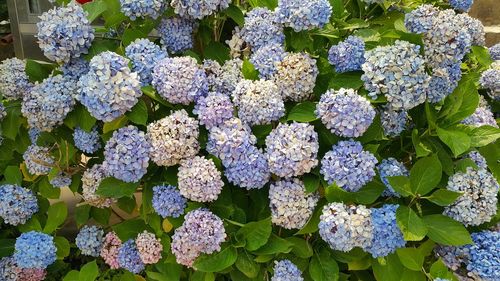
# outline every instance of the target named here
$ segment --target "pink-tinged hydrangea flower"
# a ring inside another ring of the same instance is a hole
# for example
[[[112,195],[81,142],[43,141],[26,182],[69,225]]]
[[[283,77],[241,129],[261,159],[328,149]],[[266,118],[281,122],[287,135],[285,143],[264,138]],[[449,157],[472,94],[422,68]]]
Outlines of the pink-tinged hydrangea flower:
[[[30,190],[17,185],[5,184],[0,186],[0,216],[6,224],[15,225],[24,224],[30,219],[32,215],[38,211],[38,202],[34,193]]]
[[[307,100],[313,92],[315,86],[316,78],[319,72],[316,64],[316,60],[312,58],[306,53],[290,53],[282,59],[282,61],[276,64],[276,71],[272,78],[278,87],[280,93],[285,101],[293,101],[297,102]]]
[[[94,257],[98,257],[100,254],[104,240],[104,233],[103,229],[97,226],[93,225],[87,225],[82,227],[79,232],[75,240],[76,245],[80,250],[83,255],[93,256]]]
[[[5,99],[12,100],[21,98],[27,93],[28,93],[33,85],[29,80],[29,78],[25,70],[26,65],[26,61],[15,58],[10,58],[2,61],[0,65],[0,91]]]
[[[329,21],[332,12],[332,8],[328,0],[310,0],[306,1],[298,0],[278,0],[278,6],[275,11],[277,21],[287,26],[292,28],[297,32],[305,30],[310,30],[318,28],[323,28]]]
[[[207,16],[211,15],[215,12],[226,9],[229,5],[231,1],[229,0],[172,0],[170,4],[174,10],[175,13],[181,16],[190,18],[201,19]]]
[[[193,113],[197,115],[201,125],[203,125],[208,129],[223,124],[227,120],[233,118],[234,113],[234,108],[230,98],[228,95],[223,94],[215,92],[211,92],[205,97],[200,97],[197,102],[193,111]]]
[[[154,234],[146,231],[140,233],[135,240],[136,246],[139,253],[141,259],[144,264],[154,264],[158,262],[161,258],[161,254],[163,249],[160,239],[157,239]]]
[[[118,236],[117,236],[115,232],[108,232],[104,238],[104,240],[100,254],[104,261],[109,265],[111,269],[116,269],[120,268],[120,266],[118,260],[118,256],[119,248],[121,247],[122,243]]]
[[[47,147],[38,146],[32,143],[26,150],[23,155],[24,162],[29,173],[33,175],[44,175],[48,174],[51,170],[55,162],[54,158],[50,154],[49,148]]]
[[[42,281],[46,278],[47,272],[45,269],[34,268],[30,268],[28,269],[21,269],[19,273],[16,281]]]
[[[178,186],[181,194],[185,197],[193,201],[200,202],[210,202],[215,201],[222,190],[224,183],[221,178],[221,173],[217,169],[213,161],[213,160],[198,156],[181,161],[177,176],[178,176]]]
[[[248,12],[245,16],[245,23],[240,32],[237,32],[243,41],[249,44],[252,48],[256,50],[264,46],[272,43],[283,44],[285,39],[285,36],[283,32],[283,28],[276,20],[275,14],[267,8],[257,7]]]
[[[96,192],[102,180],[107,177],[104,168],[100,165],[95,165],[88,169],[83,173],[82,178],[82,196],[86,203],[92,206],[99,208],[107,208],[117,201],[115,200],[117,199],[104,197],[96,194]]]
[[[301,281],[305,280],[301,277],[302,273],[297,267],[297,266],[290,261],[288,260],[282,260],[280,261],[275,261],[274,269],[274,274],[272,278],[271,277],[271,281]]]

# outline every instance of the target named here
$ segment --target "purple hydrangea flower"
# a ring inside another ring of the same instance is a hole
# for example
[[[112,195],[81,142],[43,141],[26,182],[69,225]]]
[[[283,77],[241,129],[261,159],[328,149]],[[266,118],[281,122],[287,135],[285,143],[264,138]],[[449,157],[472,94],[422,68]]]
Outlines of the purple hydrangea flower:
[[[130,239],[121,245],[118,251],[118,260],[120,267],[121,267],[135,274],[138,274],[145,269],[145,265],[142,260],[138,251],[134,240]]]
[[[489,107],[485,106],[478,106],[473,114],[461,121],[462,124],[470,125],[475,127],[486,126],[484,125],[492,126],[496,128],[498,128],[498,124],[497,124],[493,114]]]
[[[98,151],[101,147],[100,137],[97,126],[94,126],[90,132],[86,132],[86,131],[78,127],[73,131],[73,136],[75,147],[87,154],[92,154]]]
[[[468,12],[472,6],[474,0],[449,0],[449,4],[456,10],[463,12]]]
[[[195,157],[181,161],[177,176],[178,176],[178,185],[181,195],[193,201],[200,202],[210,202],[215,201],[222,190],[224,183],[221,178],[221,173],[217,169],[213,161],[214,160],[204,158],[196,155]]]
[[[482,73],[479,81],[482,88],[488,89],[489,90],[489,94],[492,98],[493,99],[499,101],[500,99],[500,61],[495,61],[487,70]]]
[[[67,63],[61,65],[60,70],[63,74],[63,76],[69,78],[73,80],[78,81],[80,77],[86,74],[89,70],[89,63],[84,59],[80,57],[79,58],[75,58],[71,60]]]
[[[25,94],[29,92],[33,85],[29,80],[29,78],[25,71],[26,61],[15,58],[10,58],[2,61],[0,65],[0,91],[5,99],[11,100],[22,98]]]
[[[229,0],[172,0],[170,4],[174,10],[175,13],[181,16],[186,17],[200,19],[213,14],[213,13],[227,8],[231,1]]]
[[[481,169],[487,169],[488,167],[486,159],[477,151],[471,151],[464,157],[470,159]]]
[[[117,201],[115,198],[108,198],[95,194],[102,180],[106,177],[106,173],[102,165],[95,165],[88,169],[83,173],[82,178],[82,196],[86,203],[92,206],[99,208],[107,208]]]
[[[194,39],[194,30],[197,29],[198,25],[195,21],[190,19],[178,17],[172,17],[170,18],[162,19],[157,29],[160,37],[161,43],[169,52],[175,53],[179,53],[183,51],[191,49],[193,47]]]
[[[266,8],[259,7],[251,10],[245,16],[245,23],[240,34],[242,39],[251,46],[255,50],[272,43],[283,45],[285,38],[282,26],[276,22],[276,18],[273,12]]]
[[[93,225],[91,226],[87,225],[81,228],[75,240],[77,246],[80,250],[82,254],[95,257],[99,257],[103,245],[104,239],[104,231],[100,227]]]
[[[160,260],[162,256],[163,246],[161,243],[160,239],[157,239],[154,234],[146,231],[140,233],[135,240],[136,246],[139,253],[141,259],[144,264],[155,264]]]
[[[48,174],[51,170],[55,162],[54,158],[50,154],[49,148],[47,147],[38,146],[32,143],[26,150],[23,155],[24,162],[29,173],[33,175],[44,175]]]
[[[10,257],[4,257],[0,259],[0,279],[4,281],[18,281],[19,269],[18,269],[13,257],[9,256]]]
[[[429,84],[428,99],[431,103],[435,103],[439,102],[454,91],[454,89],[458,86],[458,82],[461,78],[462,74],[459,62],[454,64],[442,66],[443,67],[434,68]]]
[[[468,248],[469,260],[467,267],[470,276],[475,277],[475,279],[489,281],[500,280],[500,271],[497,269],[500,268],[500,251],[497,250],[500,249],[500,232],[486,231],[471,234],[473,242],[473,244],[466,246]]]
[[[121,10],[123,14],[128,17],[132,20],[136,20],[138,18],[143,18],[150,17],[156,19],[162,14],[165,8],[165,3],[161,0],[120,0]]]
[[[500,43],[498,43],[492,46],[488,49],[492,60],[500,60]]]
[[[230,97],[224,94],[219,93],[215,92],[211,92],[205,97],[200,97],[196,103],[193,112],[194,114],[198,115],[198,117],[200,124],[205,126],[208,129],[223,124],[227,120],[233,118],[234,113],[234,108],[232,103]]]
[[[393,188],[388,181],[387,177],[400,176],[409,176],[409,172],[407,168],[400,162],[394,158],[390,157],[391,158],[383,159],[382,161],[377,167],[381,180],[386,187],[386,188],[382,194],[384,196],[394,196],[399,197],[399,193],[395,192]]]
[[[0,216],[6,224],[17,225],[26,223],[31,217],[34,214],[38,211],[38,203],[35,194],[30,190],[17,185],[5,184],[0,186]]]
[[[439,13],[439,9],[429,4],[425,4],[418,7],[418,8],[410,12],[405,15],[405,25],[407,29],[411,32],[420,34],[428,32],[433,26],[434,22],[434,17]]]
[[[61,172],[51,179],[50,180],[49,182],[53,187],[58,188],[68,187],[70,186],[72,182],[72,178],[68,175],[65,173]]]
[[[174,186],[168,185],[161,185],[153,187],[153,192],[152,205],[154,209],[162,218],[171,217],[177,218],[184,214],[184,211],[187,205],[187,201]]]
[[[332,46],[329,51],[328,59],[330,63],[335,67],[336,72],[342,73],[350,71],[361,70],[361,66],[365,61],[364,55],[365,51],[365,44],[361,37],[353,36],[348,36],[344,41],[340,42],[336,45]]]
[[[380,113],[380,117],[384,134],[390,137],[395,137],[399,135],[406,129],[409,118],[407,111],[403,110],[399,111],[394,110],[389,107],[385,107]]]
[[[226,165],[224,173],[229,182],[237,186],[247,189],[261,189],[269,180],[271,175],[270,174],[268,163],[261,149],[254,146],[249,146],[246,151],[242,152],[238,157],[238,160]]]
[[[270,79],[272,75],[276,72],[276,63],[281,62],[287,54],[284,48],[281,44],[272,43],[263,46],[252,53],[250,57],[250,61],[259,72],[259,77],[262,79]]]

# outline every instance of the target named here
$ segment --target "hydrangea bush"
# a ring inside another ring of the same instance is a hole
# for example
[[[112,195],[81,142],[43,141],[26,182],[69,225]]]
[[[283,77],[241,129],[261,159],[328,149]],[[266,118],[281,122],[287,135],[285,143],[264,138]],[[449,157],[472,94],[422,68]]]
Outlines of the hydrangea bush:
[[[500,110],[500,45],[486,48],[483,24],[468,15],[472,0],[397,1],[393,0],[234,0],[97,0],[87,1],[54,0],[52,9],[41,16],[36,37],[48,62],[13,58],[0,63],[0,280],[195,281],[199,280],[268,281],[407,280],[500,281],[500,212],[499,203],[500,155],[498,118]],[[62,193],[75,195],[71,201],[62,201]]]

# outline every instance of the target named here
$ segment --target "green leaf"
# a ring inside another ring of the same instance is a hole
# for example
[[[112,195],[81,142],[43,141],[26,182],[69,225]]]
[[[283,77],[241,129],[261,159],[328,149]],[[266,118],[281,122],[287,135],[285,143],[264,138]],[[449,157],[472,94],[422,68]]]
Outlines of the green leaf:
[[[408,281],[427,281],[426,275],[421,271],[417,271],[411,270],[405,267],[401,276],[401,280]]]
[[[7,139],[15,140],[17,135],[20,131],[19,128],[23,119],[21,115],[21,105],[18,101],[14,103],[6,104],[6,111],[7,115],[2,121],[2,133]]]
[[[245,79],[254,80],[258,80],[259,78],[259,73],[254,66],[249,60],[245,59],[243,62],[242,68],[242,72]]]
[[[26,62],[26,68],[25,66],[26,73],[31,81],[34,82],[41,82],[48,77],[49,77],[52,72],[55,68],[55,64],[52,64],[28,59]]]
[[[361,79],[361,72],[347,72],[345,73],[339,73],[334,76],[330,81],[329,86],[334,89],[337,90],[341,88],[349,88],[356,89],[360,88],[363,84],[363,82]]]
[[[86,264],[81,268],[79,276],[79,281],[93,281],[98,277],[99,273],[98,267],[96,262],[95,260]]]
[[[67,215],[68,211],[65,202],[59,202],[50,206],[48,210],[47,215],[48,216],[47,221],[43,230],[43,232],[49,234],[53,232],[61,225],[65,222]]]
[[[493,126],[486,125],[480,127],[474,128],[470,134],[471,140],[471,146],[474,147],[482,147],[494,142],[500,138],[500,129],[498,128],[493,127]]]
[[[204,56],[206,59],[210,59],[215,60],[221,64],[224,64],[224,62],[230,59],[229,48],[225,45],[220,42],[212,41],[205,47],[204,52]]]
[[[147,125],[148,115],[148,109],[144,100],[140,99],[136,105],[128,112],[126,114],[129,120],[136,124],[141,125]]]
[[[45,198],[50,199],[57,199],[60,197],[61,189],[59,188],[54,188],[50,183],[46,177],[44,177],[38,184],[39,189],[39,193]]]
[[[114,231],[121,240],[122,241],[126,241],[130,239],[134,239],[137,235],[145,230],[148,230],[148,228],[144,221],[140,219],[130,219],[132,220],[127,220],[120,223],[112,226],[113,231]]]
[[[238,230],[237,234],[242,236],[246,242],[245,248],[250,251],[253,251],[258,249],[267,243],[272,231],[271,219],[269,218],[263,220],[255,222],[251,222],[246,224],[240,229]]]
[[[436,278],[440,278],[450,280],[455,280],[454,278],[454,274],[448,270],[447,266],[443,263],[443,262],[440,257],[438,260],[431,265],[430,272],[431,276],[435,279]]]
[[[211,255],[204,254],[198,257],[193,264],[193,268],[199,271],[206,272],[216,272],[221,271],[226,268],[234,264],[238,258],[238,254],[236,248],[230,246],[217,253],[209,254]]]
[[[364,186],[359,191],[355,192],[349,192],[339,187],[335,184],[329,185],[325,190],[325,195],[326,199],[330,202],[342,202],[346,203],[350,202],[354,202],[362,204],[370,204],[374,202],[382,193],[385,189],[384,185],[376,181],[372,181]]]
[[[413,194],[417,194],[424,195],[431,191],[440,182],[442,174],[442,167],[440,162],[436,155],[431,156],[427,157],[421,159],[416,162],[410,171],[410,181]]]
[[[272,234],[270,238],[266,244],[254,252],[257,255],[267,255],[283,253],[289,253],[292,249],[293,244],[290,242],[273,234]]]
[[[141,89],[144,94],[145,95],[165,106],[172,108],[172,105],[163,99],[155,90],[152,86],[144,86],[146,87],[142,87]]]
[[[342,0],[329,0],[330,3],[333,11],[332,14],[335,18],[342,18],[342,16],[344,12],[344,4]]]
[[[85,224],[88,220],[90,216],[91,206],[89,205],[80,205],[75,208],[75,220],[77,224],[78,228],[79,227]]]
[[[305,188],[307,193],[312,193],[318,190],[320,184],[320,180],[319,177],[313,174],[307,174],[303,176],[303,180]]]
[[[316,108],[316,103],[308,101],[306,101],[296,105],[293,107],[288,115],[287,120],[290,121],[307,122],[311,122],[317,120],[318,118],[314,112]]]
[[[68,272],[63,279],[63,281],[79,281],[79,272],[76,270],[72,270]]]
[[[139,185],[139,182],[133,183],[128,183],[112,177],[102,180],[95,194],[105,197],[119,198],[124,197],[129,197],[133,195]]]
[[[338,266],[336,262],[330,255],[329,251],[325,249],[321,249],[320,251],[315,253],[309,265],[309,271],[311,278],[315,281],[334,281],[338,280],[339,276],[339,270]]]
[[[13,254],[15,248],[15,244],[16,240],[14,239],[0,239],[0,257],[4,257],[9,256]]]
[[[409,269],[417,271],[420,271],[422,268],[424,260],[424,257],[417,248],[400,248],[396,250],[398,256],[402,264]]]
[[[447,206],[451,204],[456,201],[457,198],[461,196],[462,193],[449,190],[445,189],[438,189],[428,197],[426,199],[440,206]]]
[[[400,205],[396,212],[396,220],[405,240],[408,241],[419,241],[423,239],[427,233],[427,227],[419,216],[411,209],[406,206]]]
[[[60,236],[56,236],[54,239],[54,242],[56,246],[57,250],[57,258],[59,259],[63,259],[69,255],[70,253],[70,245],[69,241],[65,238]]]
[[[122,197],[118,199],[118,207],[129,214],[131,214],[134,210],[136,206],[136,202],[135,197]]]
[[[112,121],[104,123],[103,129],[103,133],[105,134],[109,132],[111,132],[118,129],[122,127],[128,122],[128,118],[124,115]]]
[[[97,18],[104,12],[106,11],[107,7],[106,3],[102,0],[94,0],[83,5],[83,9],[88,13],[87,17],[89,21],[91,23]]]
[[[141,38],[145,38],[147,37],[149,32],[146,31],[140,28],[136,28],[130,27],[124,30],[122,37],[122,41],[124,46],[128,46],[129,45],[137,39]]]
[[[384,258],[385,262],[381,262],[381,259],[377,259],[372,265],[373,270],[376,280],[391,281],[399,281],[406,280],[401,278],[404,271],[404,268],[399,259],[397,255],[394,253]]]
[[[111,213],[110,209],[108,208],[103,208],[91,207],[90,214],[92,218],[101,224],[106,225],[108,224]]]
[[[325,204],[325,200],[321,200],[317,205],[315,210],[313,214],[310,218],[309,220],[303,228],[298,231],[295,235],[300,235],[312,233],[316,232],[318,229],[318,225],[322,211],[322,209]]]
[[[470,147],[471,143],[471,138],[465,133],[460,131],[444,130],[446,129],[437,128],[437,134],[440,140],[446,144],[450,148],[453,153],[455,157],[467,151]]]
[[[256,263],[253,259],[247,252],[243,250],[239,254],[235,264],[237,269],[247,276],[249,278],[256,278],[259,273],[260,269],[260,265]]]
[[[473,243],[469,233],[465,227],[460,223],[456,221],[449,217],[439,214],[424,216],[423,219],[428,230],[427,236],[434,241],[443,245],[459,246]]]
[[[453,93],[446,97],[444,104],[439,114],[439,117],[444,118],[440,123],[444,127],[450,126],[457,123],[461,121],[472,114],[478,106],[479,102],[479,96],[477,88],[475,85],[474,80],[475,80],[471,73],[470,75],[464,75],[455,89]]]
[[[285,239],[293,244],[292,253],[298,257],[303,258],[308,258],[312,256],[313,254],[313,249],[309,242],[303,239],[296,237],[289,237]]]
[[[471,53],[474,58],[484,67],[488,67],[492,62],[492,59],[488,50],[488,48],[481,46],[472,46],[471,49],[472,52]]]
[[[427,156],[428,155],[433,151],[427,145],[423,143],[418,134],[418,130],[416,129],[415,128],[412,132],[412,142],[416,152],[418,158]]]
[[[232,19],[241,27],[244,25],[244,21],[245,22],[243,13],[240,8],[232,4],[231,3],[227,9],[223,11],[226,15]]]
[[[40,232],[42,231],[42,227],[39,220],[38,220],[37,216],[32,216],[25,224],[21,225],[18,226],[18,229],[22,232],[36,231]]]
[[[6,183],[21,185],[22,183],[22,174],[18,166],[8,166],[5,170],[3,174],[5,178]]]
[[[391,177],[386,177],[389,182],[391,186],[395,191],[403,196],[408,196],[412,195],[412,191],[410,185],[410,181],[408,177],[404,176],[395,176]]]

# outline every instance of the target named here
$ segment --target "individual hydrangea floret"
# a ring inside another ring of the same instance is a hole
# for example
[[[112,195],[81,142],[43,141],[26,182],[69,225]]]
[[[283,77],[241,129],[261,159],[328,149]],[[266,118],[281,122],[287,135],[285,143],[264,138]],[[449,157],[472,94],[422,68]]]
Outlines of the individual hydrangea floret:
[[[112,137],[108,141],[105,146],[103,167],[107,174],[123,181],[128,182],[137,182],[146,174],[149,160],[150,145],[146,139],[144,132],[140,131],[135,126],[129,125],[129,126],[121,128],[113,133]]]
[[[229,182],[237,186],[247,189],[261,189],[269,180],[271,175],[269,169],[268,163],[265,156],[261,150],[254,146],[251,146],[239,156],[237,161],[225,166],[224,174]]]
[[[283,32],[283,27],[276,22],[276,18],[273,12],[266,8],[260,7],[253,9],[245,15],[245,23],[240,33],[242,40],[250,45],[255,50],[269,44],[283,44],[285,40],[285,36]]]
[[[120,268],[120,265],[118,260],[118,256],[119,250],[122,244],[121,240],[119,238],[116,234],[115,232],[108,232],[104,238],[104,239],[100,255],[106,263],[107,264],[109,265],[111,269],[116,269]]]
[[[76,93],[76,85],[75,81],[64,77],[61,74],[44,79],[42,83],[37,83],[28,93],[24,95],[21,111],[23,115],[27,118],[29,127],[39,128],[39,130],[49,132],[56,127],[63,123],[64,120],[68,113],[73,109],[75,102],[74,98]]]
[[[229,5],[231,1],[229,0],[172,0],[170,4],[174,10],[175,13],[183,17],[187,17],[192,18],[201,19],[207,16],[211,15],[215,12],[226,9]]]
[[[98,130],[97,126],[95,126],[88,132],[78,127],[76,127],[73,133],[73,136],[75,147],[87,154],[92,154],[98,151],[102,147]]]
[[[48,174],[51,170],[55,162],[54,158],[50,155],[50,151],[48,147],[39,146],[32,144],[26,150],[23,155],[24,162],[29,173],[33,175],[44,175]]]
[[[393,188],[389,182],[387,177],[402,176],[409,176],[409,172],[405,165],[394,158],[390,157],[386,159],[383,159],[377,167],[382,183],[387,187],[382,194],[384,196],[394,196],[399,197],[399,195]]]
[[[407,111],[403,110],[398,111],[394,110],[389,107],[385,107],[380,113],[380,117],[384,134],[390,137],[394,137],[398,136],[406,129],[409,118]]]
[[[50,180],[49,182],[53,187],[58,188],[68,187],[71,185],[72,181],[72,177],[63,172],[61,172],[51,179]]]
[[[158,92],[158,94],[164,98],[169,102],[175,104],[181,104],[188,105],[192,102],[197,100],[199,97],[204,96],[208,93],[208,83],[205,73],[194,58],[186,56],[182,57],[166,58],[157,63],[153,70],[152,77],[153,77],[152,84]]]
[[[493,113],[489,107],[480,105],[476,109],[474,113],[463,120],[460,122],[463,124],[470,125],[476,127],[484,126],[486,125],[498,128],[498,125],[493,114]]]
[[[277,85],[282,96],[285,101],[289,100],[297,102],[308,99],[312,93],[315,86],[316,78],[319,72],[315,60],[305,53],[290,53],[284,57],[282,61],[276,64],[276,72],[273,76],[272,79]]]
[[[349,36],[343,41],[331,47],[328,53],[328,57],[329,63],[335,67],[336,72],[342,73],[345,72],[360,70],[362,65],[365,61],[364,55],[365,51],[365,44],[361,37],[353,36]]]
[[[36,268],[45,269],[51,264],[56,261],[56,252],[57,250],[52,236],[39,232],[31,231],[29,232],[23,233],[16,239],[14,255],[13,255],[16,265],[20,268]]]
[[[448,181],[447,189],[456,192],[461,192],[462,194],[456,201],[447,207],[445,207],[444,214],[462,223],[467,226],[475,226],[490,221],[497,211],[497,204],[498,200],[497,195],[500,187],[494,177],[487,170],[483,169],[476,170],[472,167],[468,167],[465,172],[459,172],[450,177]]]
[[[104,241],[104,233],[103,229],[97,226],[93,225],[87,225],[82,227],[79,232],[75,240],[76,245],[80,250],[82,254],[95,257],[99,257]]]
[[[125,269],[135,274],[138,274],[145,269],[145,265],[141,259],[141,258],[134,240],[130,239],[121,245],[118,251],[118,260],[120,267]]]
[[[483,231],[476,233],[472,233],[471,237],[474,243],[466,246],[469,258],[469,261],[467,265],[468,275],[475,280],[482,280],[489,281],[500,280],[500,271],[497,269],[500,268],[500,251],[497,250],[500,249],[500,232],[488,231]]]
[[[321,161],[321,173],[329,184],[335,184],[347,191],[354,192],[359,190],[364,185],[372,180],[375,175],[375,165],[379,162],[372,153],[364,150],[362,144],[357,141],[349,140],[347,141],[340,141],[328,152],[325,155]]]
[[[355,90],[342,88],[337,91],[333,90],[329,90],[321,96],[319,103],[317,104],[315,113],[321,120],[324,125],[334,134],[345,137],[358,137],[364,134],[364,133],[372,123],[376,115],[376,111],[367,99],[357,94]]]
[[[439,102],[454,91],[454,89],[458,86],[458,82],[461,78],[462,74],[459,62],[453,64],[444,66],[433,69],[433,72],[429,84],[428,99],[431,103],[435,103]]]
[[[493,64],[487,70],[482,73],[479,82],[482,88],[490,90],[489,91],[489,95],[495,100],[499,101],[500,99],[500,60],[493,62]]]
[[[18,269],[13,257],[9,256],[10,257],[4,257],[0,259],[0,279],[4,281],[17,281],[18,279],[19,269]]]
[[[273,270],[274,270],[274,274],[272,278],[271,277],[271,281],[301,281],[305,280],[302,277],[302,272],[298,269],[296,265],[294,264],[289,260],[282,260],[280,261],[275,261],[275,264]]]
[[[157,62],[169,56],[166,51],[162,50],[159,46],[152,42],[148,39],[139,38],[126,47],[125,52],[126,56],[132,61],[132,71],[137,72],[139,75],[142,85],[145,86],[151,84],[152,80],[152,74],[153,68]]]
[[[394,45],[388,46],[380,46],[376,48],[365,52],[365,62],[362,66],[364,73],[361,78],[364,82],[365,88],[369,91],[369,95],[372,99],[376,99],[378,95],[384,94],[388,101],[391,108],[398,110],[404,109],[408,110],[424,102],[426,98],[430,77],[425,71],[425,61],[420,55],[420,46],[412,44],[408,42],[397,40]]]
[[[165,8],[165,2],[161,0],[120,0],[121,10],[124,15],[135,21],[138,18],[143,18],[150,17],[153,19],[157,19],[161,15]]]
[[[199,133],[198,122],[195,118],[189,117],[187,112],[183,109],[171,113],[171,115],[163,118],[148,125],[146,137],[151,145],[150,154],[151,160],[160,166],[172,166],[180,163],[181,159],[191,158],[197,154],[200,146],[198,140]]]
[[[128,66],[129,60],[113,52],[107,51],[93,57],[90,63],[90,69],[88,73],[80,78],[78,85],[78,94],[76,98],[87,108],[91,115],[97,119],[105,122],[109,122],[121,116],[132,108],[138,101],[138,99],[142,94],[140,87],[140,81],[137,73],[130,70]]]
[[[217,169],[212,159],[206,159],[196,155],[195,157],[181,161],[177,176],[178,176],[178,186],[181,194],[185,197],[193,201],[200,202],[211,202],[217,199],[218,196],[222,190],[224,183],[221,178],[221,173]]]
[[[30,190],[17,185],[5,184],[0,186],[0,216],[6,224],[15,225],[24,224],[32,215],[38,211],[38,203],[35,194]]]
[[[492,46],[488,49],[492,60],[500,60],[500,43],[498,43]]]
[[[342,203],[330,203],[324,207],[320,217],[319,228],[319,233],[323,240],[328,243],[331,248],[335,250],[347,252],[356,247],[366,248],[370,246],[373,236],[373,225],[371,219],[371,211],[364,206],[346,205]]]
[[[312,215],[317,203],[319,199],[319,195],[316,193],[306,193],[305,187],[302,181],[296,178],[291,179],[287,179],[275,182],[270,185],[269,195],[271,214],[273,223],[287,229],[300,229],[305,225]]]
[[[448,0],[450,5],[451,6],[456,10],[463,12],[468,12],[472,6],[474,0]]]
[[[5,99],[12,100],[21,98],[27,93],[28,93],[33,85],[29,80],[29,78],[25,70],[26,65],[26,61],[15,58],[9,58],[2,61],[0,65],[0,91]]]
[[[477,151],[471,151],[464,157],[471,159],[478,167],[479,168],[483,169],[487,169],[488,167],[486,159]]]
[[[74,3],[64,6],[56,7],[44,13],[40,16],[40,20],[37,24],[38,31],[37,36],[39,45],[45,56],[49,59],[59,63],[64,62],[69,62],[71,58],[76,58],[87,53],[94,38],[94,31],[87,17],[87,12],[79,5]]]
[[[429,4],[425,4],[418,7],[418,8],[410,12],[405,15],[405,27],[411,32],[421,34],[429,31],[433,27],[434,21],[434,17],[439,13],[439,9]]]
[[[396,211],[400,205],[387,204],[379,208],[371,208],[371,219],[373,227],[373,237],[371,243],[371,245],[364,249],[375,258],[380,257],[384,257],[396,251],[396,249],[404,247],[406,243],[400,229],[396,222]]]
[[[164,19],[163,18],[157,28],[161,43],[169,52],[174,53],[179,53],[193,48],[194,40],[194,30],[197,29],[198,25],[194,20],[185,18],[177,17],[173,17]]]
[[[92,168],[88,169],[83,173],[82,178],[82,196],[86,203],[92,206],[99,208],[107,208],[117,201],[115,200],[117,199],[104,197],[96,194],[96,192],[102,180],[107,177],[104,169],[102,165],[94,165]]]
[[[156,238],[154,234],[146,231],[140,233],[135,240],[136,246],[139,253],[141,259],[144,264],[155,264],[160,260],[162,255],[163,247],[159,239]]]
[[[310,172],[312,168],[316,167],[318,163],[317,156],[319,148],[318,135],[315,131],[313,126],[309,124],[293,122],[292,124],[287,124],[281,123],[267,136],[265,141],[266,145],[266,157],[269,163],[270,171],[278,176],[287,178],[301,175]]]
[[[205,97],[200,97],[197,102],[194,108],[193,113],[197,115],[199,120],[200,124],[205,126],[208,129],[223,124],[227,120],[233,118],[234,108],[230,98],[228,95],[223,94],[215,92],[211,92]]]
[[[38,268],[29,268],[25,269],[21,269],[18,275],[17,280],[18,281],[41,281],[45,280],[47,274],[47,270]]]
[[[323,28],[329,21],[332,12],[332,8],[328,0],[311,0],[307,1],[295,0],[278,0],[278,6],[275,10],[277,21],[289,27],[293,28],[296,32],[318,28]]]
[[[89,63],[84,59],[80,57],[79,58],[75,58],[71,60],[67,63],[61,65],[60,70],[63,74],[63,76],[69,78],[73,80],[78,81],[80,77],[86,74],[89,70]]]
[[[168,185],[161,185],[153,187],[153,192],[152,205],[154,209],[162,218],[171,217],[177,218],[184,214],[184,211],[187,206],[187,201],[174,186]]]
[[[284,48],[281,44],[272,43],[264,46],[256,50],[250,57],[250,62],[254,65],[255,69],[259,71],[259,77],[262,79],[270,79],[272,75],[276,72],[276,64],[282,61],[287,54]]]
[[[185,219],[181,227],[177,228],[172,238],[171,249],[172,253],[175,255],[177,263],[190,267],[192,267],[194,261],[201,253],[210,254],[221,250],[221,243],[225,241],[226,235],[222,220],[207,209],[196,209],[186,214]]]

